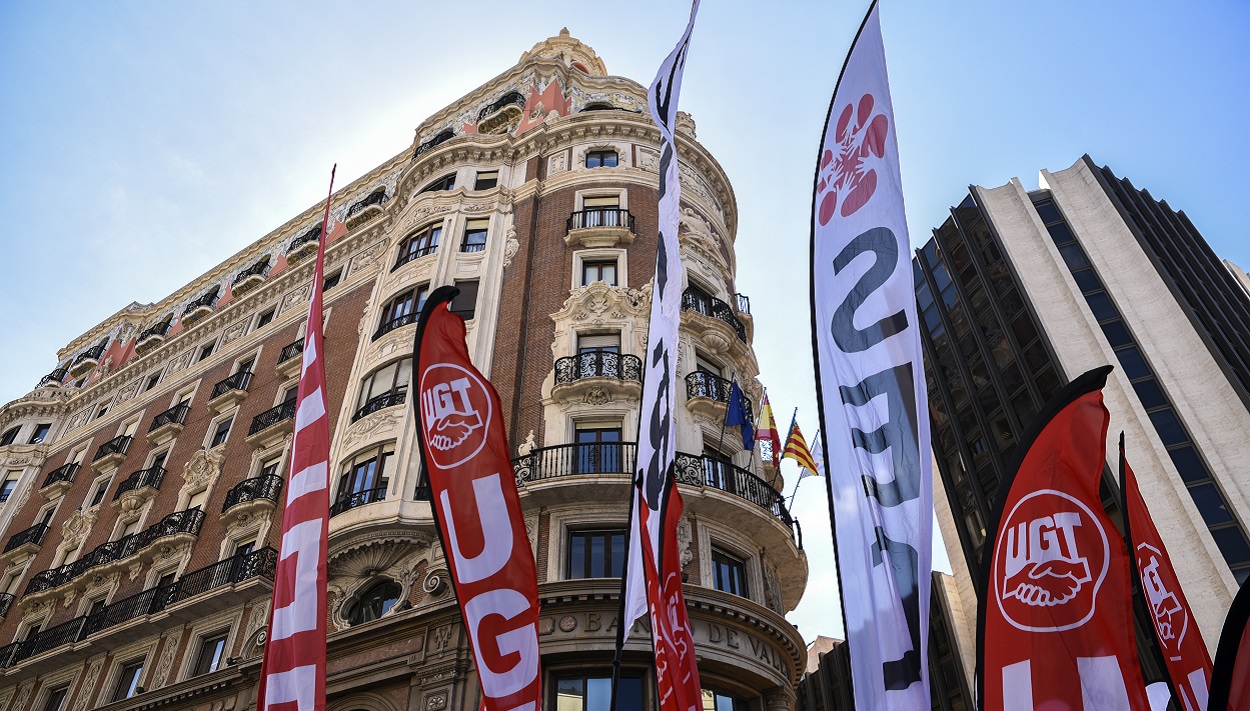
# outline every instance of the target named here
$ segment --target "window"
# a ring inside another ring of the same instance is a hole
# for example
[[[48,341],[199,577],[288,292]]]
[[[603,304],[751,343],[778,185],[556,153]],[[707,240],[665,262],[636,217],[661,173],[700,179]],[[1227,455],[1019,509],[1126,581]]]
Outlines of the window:
[[[245,556],[253,553],[256,549],[256,538],[252,538],[245,541],[242,541],[236,544],[233,553],[234,556]]]
[[[140,693],[139,680],[143,670],[144,659],[137,659],[123,665],[111,701],[118,701],[129,698]]]
[[[611,675],[581,676],[557,678],[555,711],[608,711],[611,707]],[[618,683],[617,711],[643,711],[643,685],[641,676],[628,676],[623,672]]]
[[[167,458],[169,450],[157,453],[153,456],[150,463],[149,468],[163,468]]]
[[[45,525],[50,525],[53,518],[56,512],[56,506],[50,506],[43,510],[40,515],[40,522]]]
[[[15,440],[20,431],[20,426],[9,428],[0,438],[0,446],[4,446],[11,445]]]
[[[583,210],[580,227],[620,227],[628,225],[622,223],[623,212],[620,208],[620,194],[615,195],[588,197],[583,198]]]
[[[211,440],[210,448],[216,447],[223,444],[227,441],[233,418],[228,418],[218,423]]]
[[[718,690],[704,688],[702,691],[702,711],[745,711],[746,707],[746,703],[740,698],[727,694]]]
[[[605,531],[579,531],[570,533],[569,556],[566,575],[567,579],[600,578],[618,578],[622,576],[625,557],[625,532],[621,530],[609,530]]]
[[[43,711],[62,711],[68,694],[68,686],[50,691],[47,701],[43,706]]]
[[[275,308],[271,308],[261,313],[258,319],[256,328],[261,328],[267,325],[273,321],[275,314]]]
[[[350,495],[371,492],[379,495],[377,501],[384,497],[389,483],[387,465],[394,453],[393,444],[388,444],[359,454],[348,463],[343,472],[338,490],[340,499]]]
[[[103,417],[107,414],[109,407],[106,405],[99,409],[96,415],[96,420]]]
[[[620,353],[620,337],[619,333],[612,333],[610,334],[587,334],[579,335],[577,343],[578,347],[578,355],[593,352],[601,352]]]
[[[420,191],[421,193],[439,191],[447,191],[455,189],[455,172],[444,176],[426,186]]]
[[[153,389],[159,384],[160,380],[160,373],[153,375],[149,378],[145,387],[145,392]]]
[[[342,269],[338,269],[324,278],[322,291],[328,291],[337,286],[340,281],[342,273]]]
[[[6,502],[11,496],[18,482],[18,478],[14,473],[10,473],[0,485],[0,503]]]
[[[424,305],[425,298],[428,292],[428,285],[418,288],[410,289],[395,296],[383,307],[379,326],[373,336],[374,340],[389,332],[402,326],[414,323],[418,320],[421,309]]]
[[[724,592],[746,597],[747,593],[745,570],[745,563],[736,557],[714,548],[712,554],[714,581],[715,588]]]
[[[477,298],[478,280],[467,280],[465,281],[455,281],[455,287],[461,291],[451,302],[449,310],[467,320],[472,320],[475,316],[475,310]]]
[[[577,453],[577,473],[613,473],[622,472],[621,441],[621,427],[592,428],[578,429],[576,433]]]
[[[109,487],[109,480],[105,479],[98,482],[90,502],[89,506],[93,507],[101,503]]]
[[[696,368],[698,371],[720,376],[722,372],[721,368],[715,363],[696,351]]]
[[[202,361],[206,359],[213,354],[214,347],[215,343],[209,343],[202,347],[198,357],[198,361]]]
[[[124,538],[138,532],[140,523],[138,519],[136,519],[124,525],[118,539]]]
[[[479,191],[491,189],[496,187],[498,183],[499,171],[496,170],[492,171],[478,171],[474,189]]]
[[[34,432],[29,440],[29,444],[38,444],[43,442],[46,438],[52,425],[48,423],[42,423],[37,425]]]
[[[226,643],[228,636],[228,629],[205,637],[201,641],[199,654],[192,675],[197,676],[217,671],[225,660]]]
[[[391,580],[386,580],[373,586],[361,594],[359,601],[354,604],[346,616],[350,624],[355,625],[378,619],[394,607],[399,601],[399,597],[402,591],[400,585]]]
[[[618,155],[616,151],[612,150],[595,150],[586,153],[586,168],[611,167],[616,167],[618,164]]]
[[[442,227],[440,223],[428,226],[406,237],[400,244],[397,260],[392,270],[396,269],[405,264],[418,258],[436,253],[441,237]]]
[[[461,247],[461,252],[477,252],[484,251],[485,249],[489,224],[489,219],[475,219],[467,221]]]
[[[264,461],[261,465],[260,471],[258,476],[264,477],[267,476],[278,476],[278,472],[281,460],[281,457],[276,457],[272,459]]]
[[[203,510],[207,499],[207,490],[202,490],[192,495],[187,504],[186,509],[198,509]]]
[[[295,402],[298,396],[298,381],[288,387],[284,393],[282,403]]]
[[[412,364],[412,358],[407,358],[381,367],[363,380],[357,407],[361,410],[365,408],[374,400],[385,396],[406,393],[411,376]],[[389,404],[398,404],[396,401]]]
[[[604,260],[602,261],[583,261],[582,266],[582,285],[587,286],[595,282],[601,281],[610,286],[617,286],[617,260]]]

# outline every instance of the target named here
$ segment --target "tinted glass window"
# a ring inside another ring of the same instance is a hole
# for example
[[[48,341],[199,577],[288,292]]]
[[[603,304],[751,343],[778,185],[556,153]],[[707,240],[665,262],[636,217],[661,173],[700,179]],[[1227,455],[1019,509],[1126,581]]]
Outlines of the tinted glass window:
[[[1233,519],[1222,496],[1214,484],[1207,483],[1189,487],[1190,493],[1205,522],[1210,526],[1232,521]]]
[[[1140,352],[1136,346],[1131,346],[1114,351],[1127,377],[1131,380],[1150,376],[1151,372]]]
[[[1204,479],[1209,477],[1206,467],[1191,445],[1169,450],[1169,454],[1174,464],[1177,468],[1183,480],[1190,482]]]
[[[1116,309],[1109,296],[1104,292],[1097,292],[1086,295],[1087,302],[1097,321],[1105,321],[1116,318],[1118,314]]]
[[[1076,270],[1085,268],[1090,266],[1090,265],[1079,245],[1074,244],[1070,244],[1059,248],[1060,253],[1065,262],[1071,270]]]
[[[1171,408],[1167,408],[1149,413],[1150,418],[1161,440],[1166,447],[1187,442],[1188,438],[1180,422]]]
[[[1112,348],[1133,344],[1133,339],[1123,321],[1116,319],[1100,325]]]
[[[1099,290],[1103,288],[1100,278],[1097,275],[1091,268],[1071,273],[1079,289],[1084,293]]]

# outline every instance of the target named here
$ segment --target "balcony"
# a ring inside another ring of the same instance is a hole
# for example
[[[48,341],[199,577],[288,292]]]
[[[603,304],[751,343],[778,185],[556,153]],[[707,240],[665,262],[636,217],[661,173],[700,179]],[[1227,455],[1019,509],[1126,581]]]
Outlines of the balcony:
[[[100,446],[92,462],[92,468],[96,471],[102,473],[116,469],[124,459],[132,441],[132,437],[125,435],[120,435]]]
[[[15,596],[9,593],[0,593],[0,619],[6,618],[15,598]]]
[[[323,225],[317,225],[292,241],[286,252],[287,263],[293,265],[304,258],[316,252],[323,230]]]
[[[712,419],[724,421],[732,390],[732,382],[713,373],[699,370],[685,376],[687,398],[685,407],[694,414],[701,414]],[[754,421],[749,402],[746,401],[748,421]]]
[[[141,354],[146,353],[157,346],[165,340],[171,327],[173,316],[172,314],[139,334],[136,340],[136,351]]]
[[[346,230],[351,230],[372,220],[382,214],[382,206],[389,200],[384,189],[379,189],[349,207],[346,217]]]
[[[802,546],[801,530],[787,509],[783,495],[762,479],[747,471],[728,462],[710,457],[678,452],[675,463],[677,483],[698,487],[719,490],[750,502],[767,511],[789,530],[791,539],[801,550]]]
[[[231,286],[231,291],[234,297],[242,296],[255,288],[265,281],[268,276],[271,258],[267,256],[238,274],[234,279]]]
[[[637,398],[641,391],[641,378],[642,362],[638,356],[604,351],[588,351],[574,356],[557,359],[554,366],[555,370],[553,397],[562,400],[583,400],[592,404],[603,404],[618,396]]]
[[[69,368],[58,368],[41,378],[36,388],[48,387],[60,387],[69,374]]]
[[[419,311],[415,311],[382,323],[374,333],[371,340],[376,341],[384,335],[403,326],[416,323],[419,319],[420,315]]]
[[[330,507],[330,516],[333,517],[352,509],[368,504],[382,501],[386,499],[387,487],[383,487],[341,494]]]
[[[214,412],[221,414],[234,407],[246,399],[253,373],[249,371],[239,371],[215,384],[210,394],[208,405]]]
[[[709,322],[705,325],[714,325],[719,322],[729,327],[741,342],[745,344],[748,340],[746,328],[735,312],[728,304],[721,300],[711,296],[699,289],[692,287],[683,292],[681,305],[682,311],[694,314],[696,319]],[[747,304],[749,310],[749,300]]]
[[[34,634],[27,640],[0,647],[0,669],[9,669],[21,664],[26,672],[37,673],[113,648],[120,644],[150,635],[163,626],[158,623],[167,618],[188,622],[216,612],[255,596],[257,587],[272,587],[278,552],[270,547],[244,554],[240,554],[189,573],[171,584],[151,588],[114,602],[90,614],[81,616]],[[35,657],[67,645],[75,645],[39,661],[33,661]],[[85,641],[100,644],[95,648],[80,643]]]
[[[513,460],[514,472],[518,485],[525,485],[544,480],[568,476],[602,474],[631,474],[635,468],[637,445],[631,442],[601,442],[594,443],[558,445],[536,449],[528,455]]]
[[[105,344],[99,344],[79,354],[71,363],[69,370],[70,375],[74,377],[78,377],[88,372],[99,364],[100,359],[103,355],[105,348]]]
[[[214,287],[187,305],[182,314],[182,323],[184,328],[190,328],[204,318],[211,314],[218,299],[219,285]]]
[[[477,131],[482,134],[491,134],[506,126],[519,117],[526,101],[521,93],[512,90],[479,111],[477,123]]]
[[[43,540],[50,528],[47,524],[39,523],[11,536],[5,546],[3,552],[0,556],[0,560],[10,562],[16,559],[31,555],[38,551]]]
[[[56,568],[43,571],[33,576],[26,586],[23,597],[45,592],[69,583],[88,571],[100,568],[121,570],[126,567],[131,557],[144,553],[158,541],[172,538],[191,539],[198,535],[204,519],[204,513],[198,509],[188,509],[171,514],[144,530],[119,539],[102,544],[73,562]]]
[[[263,412],[255,417],[250,425],[248,435],[245,440],[249,445],[258,448],[262,448],[278,440],[293,431],[296,403],[296,399],[291,399]]]
[[[455,137],[454,131],[450,128],[444,130],[429,140],[419,145],[416,149],[413,158],[417,158],[441,144]]]
[[[614,207],[601,207],[572,212],[568,219],[565,241],[568,246],[589,248],[602,247],[609,247],[632,244],[636,238],[635,219],[629,211]]]
[[[147,469],[136,471],[119,483],[112,499],[113,505],[120,505],[123,510],[130,511],[136,510],[144,503],[153,498],[159,490],[166,472],[165,467],[155,466]]]
[[[39,491],[41,496],[46,500],[51,500],[61,495],[71,486],[75,476],[81,467],[78,463],[70,462],[48,473],[43,482]]]
[[[370,399],[352,415],[352,421],[353,423],[379,410],[389,407],[401,405],[405,404],[407,387],[405,386],[395,390],[381,394]]]
[[[153,418],[146,436],[151,446],[157,446],[174,438],[183,431],[185,420],[190,408],[188,404],[180,404],[158,414]]]
[[[284,484],[283,477],[275,475],[267,475],[244,480],[227,492],[222,508],[221,519],[226,525],[236,520],[255,517],[256,515],[266,513],[276,507]]]
[[[287,345],[280,351],[276,365],[277,371],[281,377],[289,377],[299,370],[301,363],[301,358],[297,357],[302,354],[304,347],[305,339],[301,339]]]

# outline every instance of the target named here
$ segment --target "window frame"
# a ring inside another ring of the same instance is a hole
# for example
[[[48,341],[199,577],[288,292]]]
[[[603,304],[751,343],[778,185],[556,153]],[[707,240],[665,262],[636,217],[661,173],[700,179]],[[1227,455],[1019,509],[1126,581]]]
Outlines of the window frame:
[[[140,681],[146,666],[146,656],[133,658],[125,662],[119,663],[117,676],[113,692],[110,697],[110,704],[131,698],[140,692],[136,691],[141,687]],[[133,674],[128,683],[126,679],[127,671],[133,669]]]
[[[43,443],[51,433],[52,423],[37,423],[28,442],[31,445]]]
[[[564,580],[614,579],[622,576],[612,574],[618,567],[622,573],[625,560],[628,556],[628,550],[625,545],[626,528],[615,528],[592,527],[568,529],[565,549]],[[594,575],[594,542],[603,542],[602,557],[602,566],[606,575],[600,576]],[[583,538],[581,567],[583,575],[575,575],[576,562],[573,553],[576,547],[575,538]],[[613,556],[615,537],[620,536],[621,550],[621,560],[617,561]]]
[[[234,413],[231,414],[214,422],[211,432],[208,439],[208,449],[214,449],[220,446],[227,444],[229,436],[233,428]]]
[[[614,148],[597,148],[586,151],[583,158],[583,163],[586,169],[609,168],[620,167],[620,152]],[[606,164],[608,160],[610,154],[610,164]],[[592,159],[597,164],[591,165]]]
[[[226,628],[203,634],[199,636],[199,650],[189,678],[196,677],[215,672],[225,667],[228,657],[231,628]],[[205,664],[206,654],[209,650],[208,645],[214,642],[218,643],[207,665]]]
[[[499,182],[500,173],[499,169],[484,171],[477,171],[475,176],[474,187],[474,191],[481,191],[493,189],[498,186]],[[482,184],[484,180],[491,181],[491,185],[483,186]],[[483,177],[485,176],[494,176],[492,177]]]
[[[391,271],[395,271],[405,264],[427,256],[432,256],[436,254],[441,243],[444,224],[441,220],[427,225],[410,233],[401,240],[396,260]]]
[[[710,558],[712,570],[712,587],[717,590],[749,599],[751,587],[748,574],[748,564],[747,560],[727,550],[723,547],[713,544],[710,551]],[[726,565],[732,569],[734,563],[738,569],[738,577],[742,590],[738,591],[721,587],[721,576],[720,565]],[[727,560],[721,562],[718,558]]]
[[[460,253],[475,253],[484,252],[487,248],[490,229],[490,218],[474,218],[466,220],[461,234]]]
[[[450,191],[455,189],[457,172],[452,172],[432,181],[419,190],[417,194],[442,191]]]

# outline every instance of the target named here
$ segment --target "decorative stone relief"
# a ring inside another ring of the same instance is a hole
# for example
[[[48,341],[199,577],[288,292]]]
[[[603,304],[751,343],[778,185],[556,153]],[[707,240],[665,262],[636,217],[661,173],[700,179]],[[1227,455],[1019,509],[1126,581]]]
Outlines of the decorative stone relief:
[[[219,477],[225,458],[224,454],[217,451],[200,449],[193,454],[190,460],[185,466],[183,476],[185,483],[183,489],[195,487],[215,481]]]
[[[284,313],[292,308],[305,307],[309,294],[310,283],[304,283],[286,294],[283,298],[280,312]]]
[[[642,147],[638,147],[638,167],[646,171],[657,173],[659,172],[659,153],[653,149]]]
[[[549,157],[548,162],[548,167],[547,171],[549,176],[558,173],[568,170],[567,159],[567,153],[562,151]]]
[[[343,438],[341,446],[345,450],[350,451],[360,442],[369,437],[376,434],[380,436],[394,430],[403,416],[403,409],[395,409],[386,411],[379,411],[352,424]]]
[[[684,516],[680,519],[677,534],[677,540],[679,548],[680,560],[680,566],[683,568],[693,560],[693,553],[691,550],[691,546],[693,539],[693,531],[692,526],[687,518]]]
[[[185,368],[189,364],[192,354],[189,350],[171,358],[167,367],[167,371],[171,373],[179,371]]]
[[[385,241],[379,241],[363,250],[354,257],[351,266],[350,273],[354,274],[369,267],[377,262],[379,258],[385,250],[387,245]]]
[[[431,642],[431,651],[436,654],[441,655],[447,651],[450,645],[451,629],[451,625],[445,625],[436,629],[433,634]]]
[[[22,711],[25,707],[34,686],[34,680],[21,685],[18,689],[16,700],[11,708],[17,711]]]
[[[159,661],[155,669],[150,683],[153,688],[161,688],[166,684],[176,657],[182,633],[181,627],[166,633]]]
[[[518,447],[518,456],[523,457],[527,456],[536,448],[535,435],[534,430],[531,429],[526,438]]]
[[[432,598],[440,597],[449,590],[449,571],[440,569],[429,569],[426,574],[422,584],[422,589]]]
[[[84,711],[88,706],[92,694],[94,690],[105,660],[105,655],[100,655],[86,665],[86,670],[82,682],[79,686],[78,697],[73,707],[74,711]]]
[[[243,336],[247,331],[251,319],[246,318],[231,325],[225,329],[223,337],[223,344],[227,344]]]
[[[447,698],[446,694],[439,693],[432,695],[427,699],[426,706],[426,711],[441,711],[447,707]]]
[[[519,250],[520,244],[516,237],[516,230],[510,227],[507,232],[507,240],[505,245],[503,267],[509,267],[514,257]]]
[[[266,624],[269,606],[269,599],[265,598],[255,603],[252,608],[246,628],[245,638],[250,638],[258,630]]]
[[[424,206],[416,209],[409,214],[403,223],[406,228],[414,227],[424,222],[431,217],[449,212],[453,207],[449,205],[428,204]]]
[[[604,405],[613,401],[611,395],[601,388],[592,388],[585,393],[584,402],[589,405]]]
[[[775,568],[761,558],[764,581],[764,594],[766,606],[779,614],[783,614],[783,603],[781,586],[777,576]]]
[[[699,196],[716,210],[723,219],[724,210],[714,190],[701,173],[683,163],[679,164],[680,177],[683,190],[688,189]]]

